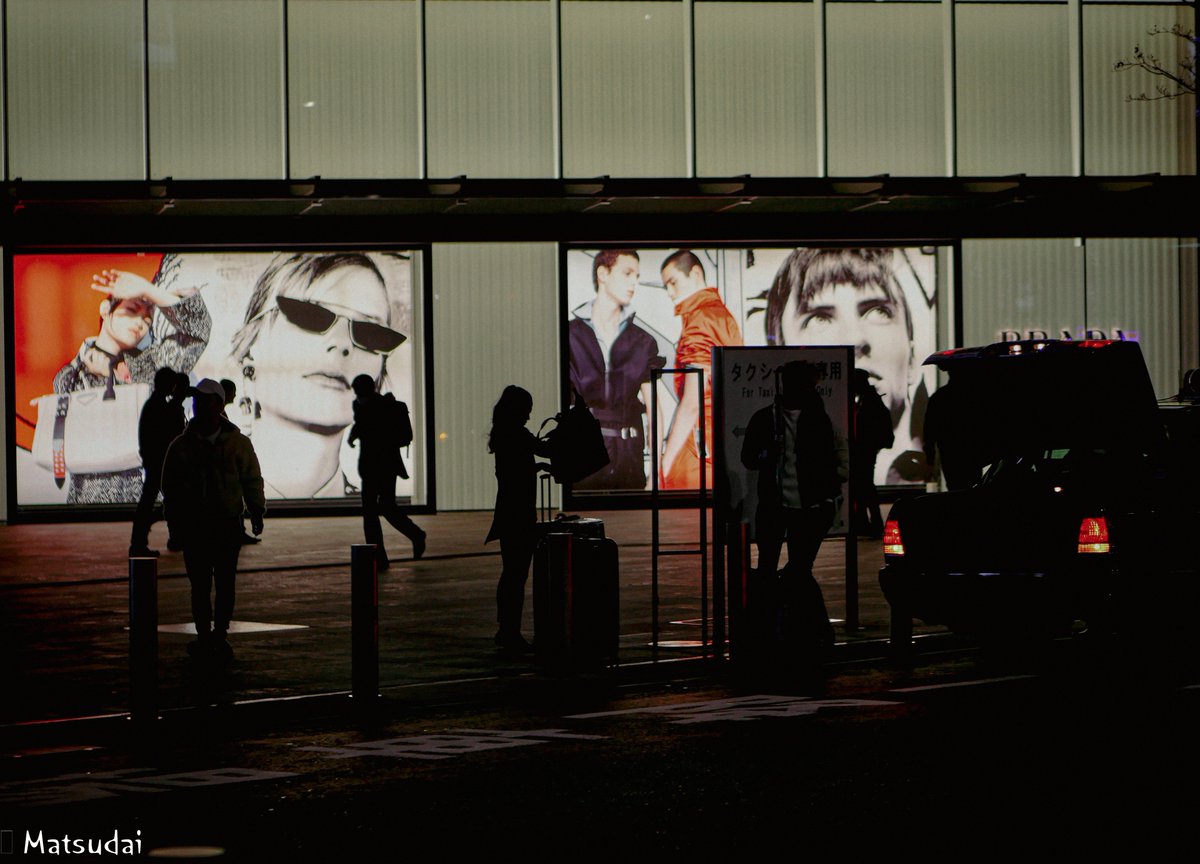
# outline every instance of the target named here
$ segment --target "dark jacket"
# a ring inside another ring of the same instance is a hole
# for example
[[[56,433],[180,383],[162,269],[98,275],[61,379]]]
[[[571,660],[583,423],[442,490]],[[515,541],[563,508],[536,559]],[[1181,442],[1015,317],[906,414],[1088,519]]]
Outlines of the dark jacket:
[[[355,421],[348,438],[351,443],[359,441],[360,451],[358,464],[360,476],[394,474],[402,478],[409,476],[403,461],[398,430],[400,405],[391,393],[374,396],[365,402],[355,399],[353,407]]]
[[[255,451],[249,439],[227,420],[222,421],[214,441],[209,441],[197,432],[195,421],[169,446],[163,467],[162,488],[165,513],[172,537],[179,538],[185,547],[209,541],[212,527],[241,530],[242,512],[248,512],[252,519],[261,519],[266,512],[263,479]]]
[[[845,442],[836,434],[831,421],[817,397],[816,404],[809,403],[800,411],[795,442],[797,473],[801,505],[807,507],[837,498],[849,471]],[[783,418],[776,403],[760,409],[752,416],[744,438],[741,459],[745,468],[758,471],[758,507],[783,507],[780,458],[784,436]]]
[[[536,522],[537,474],[535,455],[549,456],[548,443],[539,440],[524,426],[493,435],[492,445],[495,457],[495,470],[498,486],[493,521],[484,543],[532,531]]]
[[[610,428],[631,427],[641,428],[643,414],[648,408],[639,400],[640,387],[651,380],[651,370],[665,366],[665,359],[659,354],[656,340],[629,317],[611,347],[610,366],[606,367],[601,347],[590,323],[578,317],[570,321],[568,328],[571,385],[584,399],[602,425]]]

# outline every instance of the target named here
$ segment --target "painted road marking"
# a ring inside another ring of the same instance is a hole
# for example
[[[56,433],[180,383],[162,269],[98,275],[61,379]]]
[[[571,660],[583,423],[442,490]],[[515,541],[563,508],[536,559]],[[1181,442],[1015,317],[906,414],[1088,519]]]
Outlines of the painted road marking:
[[[244,633],[270,632],[301,629],[308,629],[308,625],[288,624],[278,624],[262,622],[242,621],[235,620],[230,622],[228,632],[235,634]],[[187,635],[196,635],[195,623],[181,623],[179,624],[163,624],[158,626],[158,632]]]
[[[57,805],[115,797],[130,793],[155,793],[175,789],[209,787],[298,776],[290,772],[267,771],[239,768],[223,768],[200,771],[156,775],[151,769],[130,768],[104,772],[62,775],[39,780],[0,784],[0,803],[33,806]]]
[[[946,683],[893,689],[887,692],[896,693],[913,693],[944,689],[975,686],[1014,681],[1036,679],[1037,675],[1015,675],[986,679],[979,679],[967,681]]]
[[[670,723],[680,725],[726,721],[746,721],[770,718],[809,716],[827,708],[876,708],[903,704],[891,701],[854,699],[813,699],[809,697],[756,695],[743,697],[574,715],[570,715],[567,719],[588,719],[604,717],[639,715],[655,715],[667,718]]]
[[[335,747],[307,746],[298,749],[321,753],[329,758],[341,759],[374,756],[428,760],[441,760],[479,752],[540,744],[560,740],[604,740],[605,736],[572,734],[560,729],[524,730],[519,731],[456,729],[446,733],[378,740]]]

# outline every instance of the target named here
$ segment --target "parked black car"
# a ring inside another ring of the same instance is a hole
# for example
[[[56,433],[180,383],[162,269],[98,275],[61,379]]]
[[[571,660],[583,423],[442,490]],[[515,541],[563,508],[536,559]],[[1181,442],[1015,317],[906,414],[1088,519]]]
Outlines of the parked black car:
[[[1200,404],[1187,398],[1157,402],[1140,348],[1135,342],[1087,341],[1024,341],[940,352],[925,362],[945,369],[966,369],[972,383],[971,423],[986,471],[975,486],[959,491],[924,495],[895,503],[886,524],[881,584],[893,611],[893,623],[940,623],[969,636],[1051,635],[1085,631],[1116,634],[1174,631],[1196,621],[1200,558]]]

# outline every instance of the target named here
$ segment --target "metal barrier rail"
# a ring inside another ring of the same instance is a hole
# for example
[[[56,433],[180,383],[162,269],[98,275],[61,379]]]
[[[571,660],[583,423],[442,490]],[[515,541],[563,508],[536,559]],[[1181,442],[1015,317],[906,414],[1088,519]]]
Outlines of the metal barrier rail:
[[[707,513],[708,502],[706,425],[705,420],[705,370],[701,367],[651,369],[651,435],[652,490],[651,500],[652,522],[652,658],[657,662],[659,643],[659,597],[658,558],[667,555],[699,555],[701,560],[701,655],[707,658],[710,650],[708,588],[709,579]],[[697,425],[698,436],[697,447],[700,466],[700,478],[698,507],[699,513],[699,548],[662,550],[660,542],[659,513],[661,504],[660,493],[658,383],[667,374],[693,374],[698,376],[697,401],[698,406]]]

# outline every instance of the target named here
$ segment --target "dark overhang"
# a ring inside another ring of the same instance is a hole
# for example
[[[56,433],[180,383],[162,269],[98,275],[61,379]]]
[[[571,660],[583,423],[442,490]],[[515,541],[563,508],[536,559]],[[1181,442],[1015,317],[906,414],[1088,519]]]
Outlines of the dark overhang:
[[[1196,232],[1197,176],[1017,177],[906,178],[885,176],[852,178],[526,179],[337,180],[333,179],[205,181],[187,180],[63,182],[14,180],[6,183],[6,204],[1,213],[4,243],[276,242],[526,240],[617,242],[628,240],[769,241],[796,239],[842,240],[1013,237],[1106,237],[1193,236]]]

